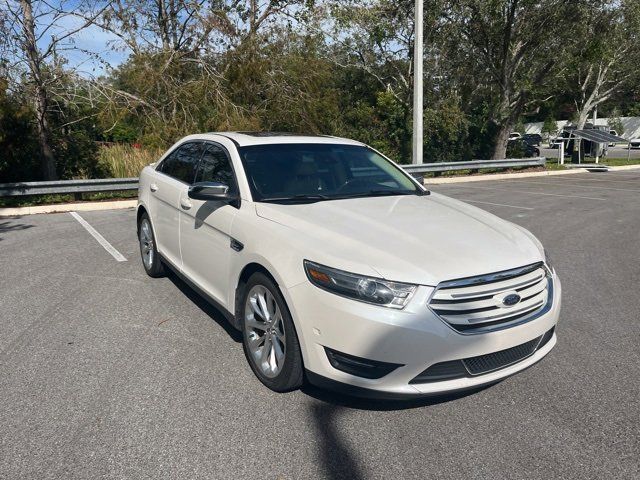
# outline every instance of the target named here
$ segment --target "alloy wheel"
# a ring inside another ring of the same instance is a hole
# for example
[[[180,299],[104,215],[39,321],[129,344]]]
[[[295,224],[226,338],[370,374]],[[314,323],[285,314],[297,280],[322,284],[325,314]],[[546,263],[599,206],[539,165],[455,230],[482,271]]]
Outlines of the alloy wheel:
[[[255,285],[251,289],[246,299],[244,311],[244,324],[248,350],[256,365],[262,374],[269,378],[274,378],[280,373],[284,365],[286,349],[286,336],[282,314],[274,297],[268,289],[261,285]]]
[[[154,253],[153,236],[151,231],[151,227],[149,221],[145,218],[141,223],[140,228],[140,232],[139,236],[142,258],[144,265],[147,270],[151,270],[154,260]]]

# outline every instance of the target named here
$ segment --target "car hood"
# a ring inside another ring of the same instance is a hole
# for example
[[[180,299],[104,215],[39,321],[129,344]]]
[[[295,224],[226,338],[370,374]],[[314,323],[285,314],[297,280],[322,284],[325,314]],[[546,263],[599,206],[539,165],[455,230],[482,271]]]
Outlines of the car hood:
[[[307,204],[282,204],[256,203],[256,211],[259,216],[289,228],[288,237],[300,247],[306,259],[351,272],[378,276],[390,280],[435,286],[442,281],[511,269],[543,260],[543,254],[532,235],[511,223],[470,205],[438,194],[421,196],[372,197],[326,201]]]

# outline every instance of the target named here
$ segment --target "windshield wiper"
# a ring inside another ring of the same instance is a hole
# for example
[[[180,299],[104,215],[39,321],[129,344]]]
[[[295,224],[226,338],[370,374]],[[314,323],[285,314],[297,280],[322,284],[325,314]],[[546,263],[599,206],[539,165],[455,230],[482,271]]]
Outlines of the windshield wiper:
[[[409,195],[427,195],[429,191],[420,191],[416,190],[412,191],[402,190],[376,189],[344,196],[342,198],[372,197],[379,196],[386,196]]]
[[[259,200],[263,202],[284,203],[311,203],[321,201],[330,200],[333,198],[320,194],[298,194],[298,195],[278,197],[272,197]]]

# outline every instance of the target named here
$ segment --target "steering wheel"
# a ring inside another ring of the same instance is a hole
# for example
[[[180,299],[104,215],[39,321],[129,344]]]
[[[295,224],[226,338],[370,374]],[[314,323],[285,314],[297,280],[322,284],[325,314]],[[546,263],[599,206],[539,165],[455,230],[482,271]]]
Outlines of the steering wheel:
[[[350,188],[359,187],[367,187],[370,183],[368,180],[360,178],[351,178],[343,183],[336,191],[337,193],[341,193]]]

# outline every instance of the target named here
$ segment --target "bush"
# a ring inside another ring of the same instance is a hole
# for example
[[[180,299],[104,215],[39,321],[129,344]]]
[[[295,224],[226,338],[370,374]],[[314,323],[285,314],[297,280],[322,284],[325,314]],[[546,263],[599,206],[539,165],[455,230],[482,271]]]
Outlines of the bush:
[[[146,166],[158,160],[163,153],[162,149],[134,148],[133,146],[122,144],[118,144],[110,146],[103,146],[98,149],[98,165],[103,170],[106,177],[121,178],[137,177],[142,169]]]
[[[36,135],[31,123],[32,114],[30,110],[21,106],[16,102],[6,96],[0,82],[0,183],[25,181],[39,179],[40,175],[39,149],[36,140]]]

